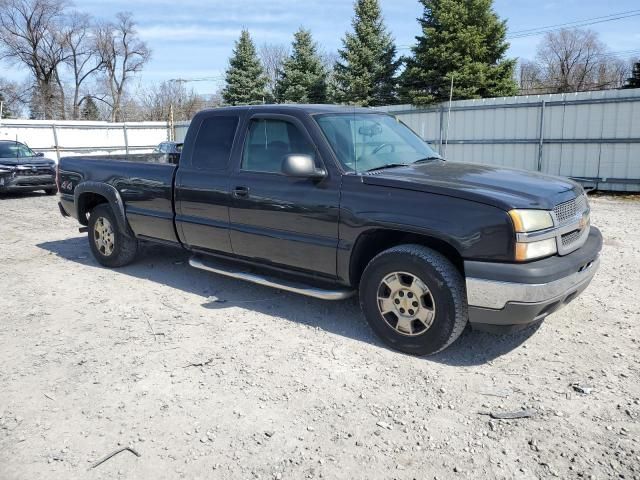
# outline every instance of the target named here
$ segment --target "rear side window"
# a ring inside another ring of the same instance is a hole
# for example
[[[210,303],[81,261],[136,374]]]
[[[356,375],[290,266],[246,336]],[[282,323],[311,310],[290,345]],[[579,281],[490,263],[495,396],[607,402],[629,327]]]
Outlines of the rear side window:
[[[220,170],[226,168],[231,152],[235,135],[239,120],[237,116],[216,116],[205,119],[202,123],[195,141],[195,146],[192,161],[193,166],[200,169],[205,169]]]

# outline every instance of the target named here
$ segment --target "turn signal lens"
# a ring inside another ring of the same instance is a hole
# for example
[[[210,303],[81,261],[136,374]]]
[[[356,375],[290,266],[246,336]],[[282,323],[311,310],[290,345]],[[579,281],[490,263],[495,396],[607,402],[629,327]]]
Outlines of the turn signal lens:
[[[550,212],[543,210],[522,210],[516,209],[508,212],[517,233],[526,233],[553,227],[553,221]]]
[[[550,238],[545,240],[534,242],[524,243],[516,242],[516,249],[515,253],[516,261],[527,261],[553,255],[557,252],[556,238]]]

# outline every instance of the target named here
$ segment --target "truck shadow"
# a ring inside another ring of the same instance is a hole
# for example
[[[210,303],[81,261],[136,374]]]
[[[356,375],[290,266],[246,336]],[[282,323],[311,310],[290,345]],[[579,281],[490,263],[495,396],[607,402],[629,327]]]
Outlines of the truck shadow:
[[[135,264],[118,269],[118,273],[155,282],[166,286],[202,297],[202,309],[222,309],[238,307],[269,315],[276,315],[287,320],[319,328],[332,333],[375,345],[382,348],[387,348],[371,331],[366,323],[355,298],[338,302],[323,301],[209,273],[188,266],[189,253],[180,249],[158,245],[144,245]],[[425,361],[436,362],[453,366],[470,366],[484,364],[515,349],[535,333],[539,325],[511,335],[497,336],[467,329],[455,343],[443,352],[433,356],[425,357]],[[41,243],[36,246],[60,257],[89,267],[104,268],[96,262],[91,253],[85,236]],[[178,307],[165,304],[167,309]]]

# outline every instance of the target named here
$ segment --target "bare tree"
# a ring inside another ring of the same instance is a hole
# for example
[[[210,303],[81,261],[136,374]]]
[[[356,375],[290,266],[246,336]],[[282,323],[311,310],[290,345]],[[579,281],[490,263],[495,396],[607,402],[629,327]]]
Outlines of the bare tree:
[[[140,71],[150,58],[151,53],[145,42],[138,38],[132,14],[128,12],[121,12],[116,15],[116,23],[103,23],[96,30],[97,46],[104,68],[109,99],[111,121],[118,122],[123,120],[122,109],[122,100],[128,80],[134,75]]]
[[[2,109],[2,115],[0,118],[6,118],[19,117],[25,109],[29,98],[22,87],[17,83],[0,78],[0,100],[3,104]]]
[[[631,74],[633,66],[633,59],[623,59],[613,56],[608,56],[602,63],[598,72],[598,84],[603,85],[607,88],[620,88],[624,86],[628,78]]]
[[[190,120],[195,114],[205,104],[204,99],[197,95],[193,89],[188,90],[182,82],[174,81],[167,81],[143,90],[139,96],[145,120],[158,121],[168,121],[171,109],[173,109],[173,116],[175,121]]]
[[[611,54],[605,44],[600,41],[597,34],[591,30],[571,29],[564,29],[559,31],[547,33],[538,48],[535,68],[530,65],[529,73],[536,71],[535,81],[540,83],[535,89],[552,93],[559,93],[614,88],[619,88],[623,83],[622,77],[626,74],[627,66],[625,62]]]
[[[548,87],[543,87],[541,67],[535,62],[525,60],[520,63],[519,73],[517,74],[517,79],[519,86],[520,93],[525,95],[532,94],[545,93]]]
[[[45,118],[54,118],[57,102],[58,114],[64,117],[64,100],[60,101],[62,94],[58,68],[65,60],[65,50],[61,35],[64,9],[68,6],[66,0],[0,0],[0,59],[5,59],[26,66],[33,76],[34,82],[33,102],[37,104],[37,109],[42,111],[38,113]]]
[[[81,107],[83,102],[90,97],[82,94],[81,90],[84,83],[98,72],[104,69],[104,62],[99,53],[90,17],[86,14],[74,11],[68,18],[67,27],[64,36],[64,43],[68,53],[65,63],[68,67],[73,78],[72,118],[79,119],[81,115]]]
[[[267,90],[271,97],[274,97],[274,93],[277,82],[285,60],[289,57],[289,50],[287,46],[281,44],[265,43],[259,48],[258,54],[268,81],[267,84]]]

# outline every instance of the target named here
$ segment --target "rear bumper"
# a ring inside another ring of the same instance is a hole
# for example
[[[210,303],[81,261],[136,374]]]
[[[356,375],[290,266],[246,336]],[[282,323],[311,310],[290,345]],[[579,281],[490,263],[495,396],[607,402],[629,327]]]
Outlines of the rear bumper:
[[[468,277],[466,281],[470,323],[474,326],[483,329],[496,329],[490,327],[505,327],[509,329],[539,321],[568,304],[587,288],[598,269],[600,262],[599,253],[602,247],[602,236],[598,228],[592,227],[589,237],[583,247],[564,257],[554,257],[526,264],[497,264],[474,262],[464,262]]]

